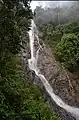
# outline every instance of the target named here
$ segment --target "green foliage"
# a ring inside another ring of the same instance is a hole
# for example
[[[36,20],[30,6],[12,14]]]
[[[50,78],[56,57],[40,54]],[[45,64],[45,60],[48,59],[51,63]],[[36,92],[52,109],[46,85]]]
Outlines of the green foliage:
[[[32,84],[30,80],[25,79],[24,73],[21,66],[20,59],[16,56],[7,56],[9,57],[5,58],[4,63],[3,62],[2,67],[4,67],[4,71],[3,73],[0,66],[0,116],[1,120],[6,120],[4,119],[13,120],[37,120],[35,115],[37,115],[34,113],[40,113],[41,120],[56,120],[56,116],[55,113],[52,112],[48,104],[45,103],[41,93],[39,90],[39,86],[38,88],[37,86]]]
[[[30,8],[30,5],[27,3],[30,1],[20,0],[3,0],[5,1],[1,0],[4,1],[0,3],[1,4],[0,7],[0,56],[3,56],[5,52],[5,55],[9,52],[14,54],[18,53],[21,47],[20,43],[22,42],[22,35],[23,31],[27,30],[26,31],[26,32],[28,31],[30,24],[30,20],[32,17],[32,12]],[[23,3],[26,8],[23,7],[22,3]]]
[[[20,51],[21,47],[25,47],[20,45],[22,41],[23,45],[24,45],[27,32],[29,29],[32,17],[33,17],[32,12],[30,8],[29,0],[3,0],[1,1],[0,2],[0,119],[3,120],[37,120],[36,113],[40,113],[41,120],[56,120],[56,116],[51,110],[49,106],[45,103],[43,97],[42,99],[42,95],[37,87],[38,86],[33,85],[30,80],[25,79],[24,73],[21,66],[20,59],[16,56],[13,55],[16,54]],[[22,6],[24,5],[25,7]]]
[[[50,24],[43,25],[41,28],[42,35],[42,39],[49,45],[51,45],[49,46],[53,48],[53,46],[57,44],[61,39],[62,35],[60,31],[58,29],[57,30],[55,25],[51,23],[52,24],[48,23]]]
[[[79,32],[77,35],[77,36],[79,40]]]
[[[66,33],[75,33],[79,32],[79,22],[75,21],[77,22],[68,23],[56,26],[56,32],[57,30],[63,34]]]
[[[33,85],[30,80],[25,79],[24,73],[21,66],[20,60],[17,56],[13,56],[16,54],[20,51],[21,47],[25,47],[21,45],[21,41],[22,42],[24,46],[24,44],[27,37],[27,32],[29,29],[32,17],[33,17],[32,12],[30,8],[30,3],[29,5],[30,0],[4,0],[0,1],[0,119],[3,120],[37,120],[36,113],[40,113],[41,120],[56,120],[56,116],[51,110],[49,106],[45,103],[41,93],[40,92],[37,86]]]
[[[42,38],[45,42],[45,43],[51,47],[52,51],[55,55],[56,59],[57,58],[65,64],[66,68],[72,68],[72,66],[74,70],[74,67],[78,65],[78,63],[77,65],[79,57],[78,55],[79,49],[78,45],[79,47],[79,34],[78,36],[79,31],[78,26],[79,26],[79,22],[77,21],[74,22],[65,24],[64,24],[56,26],[54,24],[50,24],[44,25],[41,27],[42,37]],[[71,39],[71,42],[68,40]],[[65,37],[65,38],[62,37],[66,36]],[[74,44],[75,42],[75,46]]]
[[[77,62],[79,59],[79,40],[75,34],[64,34],[60,42],[57,44],[56,49],[56,54],[58,55],[59,59],[59,60],[63,62],[67,68],[72,68],[76,66],[77,66]]]

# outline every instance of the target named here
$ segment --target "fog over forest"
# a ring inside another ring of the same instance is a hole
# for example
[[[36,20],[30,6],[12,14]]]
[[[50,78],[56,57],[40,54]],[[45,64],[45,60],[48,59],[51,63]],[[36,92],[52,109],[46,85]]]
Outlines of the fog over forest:
[[[31,4],[32,9],[35,11],[35,20],[36,24],[40,25],[41,24],[45,24],[51,21],[56,24],[61,24],[66,23],[72,21],[78,20],[79,18],[79,11],[78,13],[79,9],[79,2],[77,1],[51,1],[53,2],[49,1],[33,1]]]
[[[31,4],[32,9],[35,9],[37,5],[38,6],[42,6],[44,8],[52,7],[53,8],[57,7],[59,4],[61,7],[66,6],[70,6],[74,3],[76,2],[74,1],[32,1]]]

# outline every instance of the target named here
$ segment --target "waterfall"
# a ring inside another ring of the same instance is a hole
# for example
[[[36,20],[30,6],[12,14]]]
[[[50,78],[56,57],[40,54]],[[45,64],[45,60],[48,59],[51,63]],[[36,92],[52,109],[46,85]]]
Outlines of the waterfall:
[[[48,93],[52,99],[53,100],[54,100],[57,105],[64,109],[68,112],[72,114],[72,116],[73,116],[77,119],[75,120],[79,120],[79,108],[73,107],[68,105],[63,101],[62,100],[62,99],[53,92],[53,88],[52,87],[44,76],[44,75],[41,74],[37,64],[39,53],[40,48],[41,50],[41,46],[39,42],[38,32],[35,24],[33,20],[32,21],[31,30],[29,32],[30,48],[31,52],[31,57],[28,61],[29,67],[31,70],[35,71],[35,74],[39,77],[45,88]],[[35,56],[34,53],[34,36],[36,36],[39,46],[38,51],[37,49]]]

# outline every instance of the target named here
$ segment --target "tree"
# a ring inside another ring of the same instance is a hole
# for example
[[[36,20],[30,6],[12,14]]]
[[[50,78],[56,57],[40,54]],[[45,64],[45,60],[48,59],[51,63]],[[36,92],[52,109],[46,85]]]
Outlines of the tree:
[[[0,56],[4,56],[9,53],[13,53],[14,54],[18,53],[21,47],[21,45],[20,44],[22,40],[21,36],[24,30],[28,31],[27,30],[29,29],[30,23],[30,19],[32,19],[32,11],[31,11],[29,2],[31,1],[27,0],[29,1],[21,0],[5,0],[1,2],[0,9]]]
[[[67,68],[75,68],[73,67],[77,66],[77,62],[79,59],[79,41],[78,37],[74,34],[64,34],[60,42],[57,44],[56,49],[56,53],[60,61],[64,63]]]

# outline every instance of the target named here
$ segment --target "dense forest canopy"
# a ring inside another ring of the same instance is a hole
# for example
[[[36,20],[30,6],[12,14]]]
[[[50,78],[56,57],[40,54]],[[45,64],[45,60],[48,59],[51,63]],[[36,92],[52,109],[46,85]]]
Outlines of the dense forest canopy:
[[[79,2],[78,1],[74,2],[72,2],[72,1],[68,3],[64,3],[64,2],[63,0],[63,4],[59,4],[59,2],[49,2],[47,5],[48,7],[43,8],[41,4],[41,6],[37,6],[35,10],[36,15],[35,20],[35,21],[38,26],[42,24],[45,24],[51,21],[55,24],[58,25],[58,24],[62,24],[76,20],[79,20],[79,11],[78,13],[79,9]]]
[[[18,1],[14,0],[13,1],[7,0],[3,0],[5,1],[1,1],[0,4],[0,44],[1,42],[0,47],[0,57],[3,54],[7,54],[8,52],[15,53],[13,54],[18,53],[18,50],[19,52],[21,46],[20,45],[22,39],[20,38],[22,33],[26,28],[27,31],[30,25],[30,20],[32,17],[32,13],[30,8],[29,1],[21,0],[16,0]],[[23,7],[22,3],[23,3],[26,8]]]

